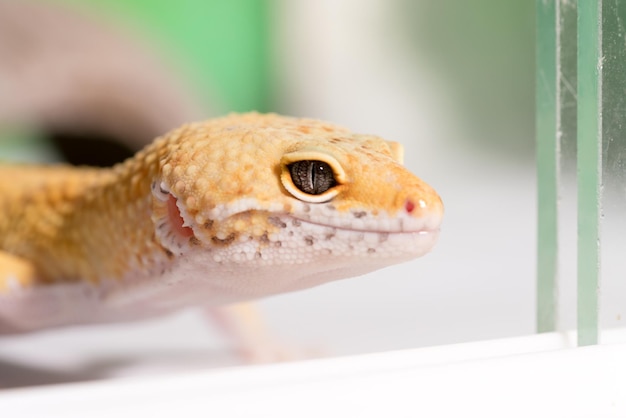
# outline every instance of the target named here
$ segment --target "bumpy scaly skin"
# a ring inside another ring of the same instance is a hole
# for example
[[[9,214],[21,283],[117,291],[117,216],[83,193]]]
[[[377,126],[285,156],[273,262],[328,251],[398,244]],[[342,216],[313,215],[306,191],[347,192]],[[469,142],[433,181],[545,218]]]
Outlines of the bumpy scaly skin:
[[[401,166],[401,146],[372,136],[354,134],[345,129],[318,121],[252,113],[236,115],[184,126],[160,138],[126,162],[109,169],[57,167],[0,166],[0,332],[21,332],[68,324],[116,321],[150,316],[193,305],[218,305],[317,285],[330,280],[354,276],[420,256],[434,245],[444,208],[435,191]],[[307,195],[294,185],[287,166],[301,160],[325,161],[332,169],[337,185],[321,195]]]

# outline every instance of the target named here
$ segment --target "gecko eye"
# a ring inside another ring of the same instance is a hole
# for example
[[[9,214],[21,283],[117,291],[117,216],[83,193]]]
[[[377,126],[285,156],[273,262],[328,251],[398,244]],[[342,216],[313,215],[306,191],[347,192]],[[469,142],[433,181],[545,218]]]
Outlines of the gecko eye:
[[[282,171],[281,176],[281,182],[286,191],[299,200],[311,203],[323,203],[329,201],[339,194],[341,188],[347,181],[347,177],[340,163],[331,154],[315,149],[304,149],[285,154],[281,160]]]
[[[319,195],[327,191],[337,185],[332,168],[327,162],[312,160],[301,160],[288,165],[289,172],[294,185],[301,191],[307,194],[314,195]]]

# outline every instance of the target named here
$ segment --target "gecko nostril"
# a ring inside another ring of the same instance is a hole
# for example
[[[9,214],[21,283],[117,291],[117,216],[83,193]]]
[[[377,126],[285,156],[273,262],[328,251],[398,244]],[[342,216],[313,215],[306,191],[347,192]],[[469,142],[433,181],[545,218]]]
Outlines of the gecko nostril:
[[[428,208],[429,204],[424,199],[420,198],[415,201],[409,198],[405,201],[404,208],[407,214],[412,214],[415,216],[419,216],[422,212]],[[417,208],[419,212],[415,212]]]
[[[409,199],[408,198],[405,204],[405,209],[407,213],[411,213],[414,211],[415,207],[415,203],[413,203],[413,201]]]

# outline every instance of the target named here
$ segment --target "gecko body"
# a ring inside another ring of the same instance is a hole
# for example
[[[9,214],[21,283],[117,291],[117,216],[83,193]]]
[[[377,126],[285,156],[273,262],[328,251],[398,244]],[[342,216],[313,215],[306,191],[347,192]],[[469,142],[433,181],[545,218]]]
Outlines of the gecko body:
[[[217,306],[310,287],[334,280],[355,276],[423,255],[435,245],[444,208],[436,192],[402,166],[400,145],[372,136],[355,134],[343,128],[314,120],[248,113],[186,125],[157,139],[134,157],[109,169],[51,166],[0,165],[0,333],[19,333],[66,325],[123,321],[155,316],[191,306]]]

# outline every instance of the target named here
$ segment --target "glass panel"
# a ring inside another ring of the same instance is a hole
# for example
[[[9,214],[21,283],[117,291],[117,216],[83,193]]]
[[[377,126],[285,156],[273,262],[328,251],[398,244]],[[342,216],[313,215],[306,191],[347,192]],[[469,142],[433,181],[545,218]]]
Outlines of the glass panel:
[[[602,331],[612,327],[622,326],[626,305],[626,179],[626,36],[625,31],[626,19],[626,0],[602,1],[601,19],[602,25],[601,41],[602,47],[601,55],[595,58],[594,64],[602,70],[600,84],[602,93],[600,126],[602,131],[602,181],[601,246],[601,284],[599,322]],[[603,331],[600,336],[602,342],[607,341],[608,335]]]
[[[572,2],[563,0],[547,1],[538,0],[537,5],[538,32],[537,45],[537,116],[539,200],[538,249],[537,326],[539,332],[557,329],[571,329],[576,318],[580,345],[596,344],[599,339],[599,331],[621,325],[626,298],[623,256],[626,251],[626,187],[626,154],[625,147],[626,105],[626,47],[625,23],[626,19],[626,2]],[[579,236],[575,247],[575,231]],[[578,179],[574,176],[576,164]]]
[[[570,330],[576,328],[577,252],[577,186],[576,182],[577,130],[577,3],[569,0],[558,0],[556,5],[557,13],[557,135],[560,152],[559,158],[559,188],[558,255],[557,330]]]
[[[557,125],[556,74],[556,13],[555,2],[537,0],[537,62],[536,107],[537,151],[538,213],[537,276],[538,280],[537,293],[537,332],[553,331],[556,326],[556,300],[557,248],[557,193],[558,159]]]
[[[578,12],[578,186],[578,340],[579,345],[596,344],[598,336],[599,233],[601,167],[600,154],[601,136],[600,129],[601,106],[598,99],[600,79],[598,72],[600,61],[600,2],[586,1],[579,3]]]
[[[536,100],[538,175],[538,216],[537,275],[538,279],[537,294],[537,331],[542,332],[574,328],[576,308],[573,302],[576,289],[576,192],[575,182],[576,156],[576,26],[576,2],[537,0],[537,93]]]

